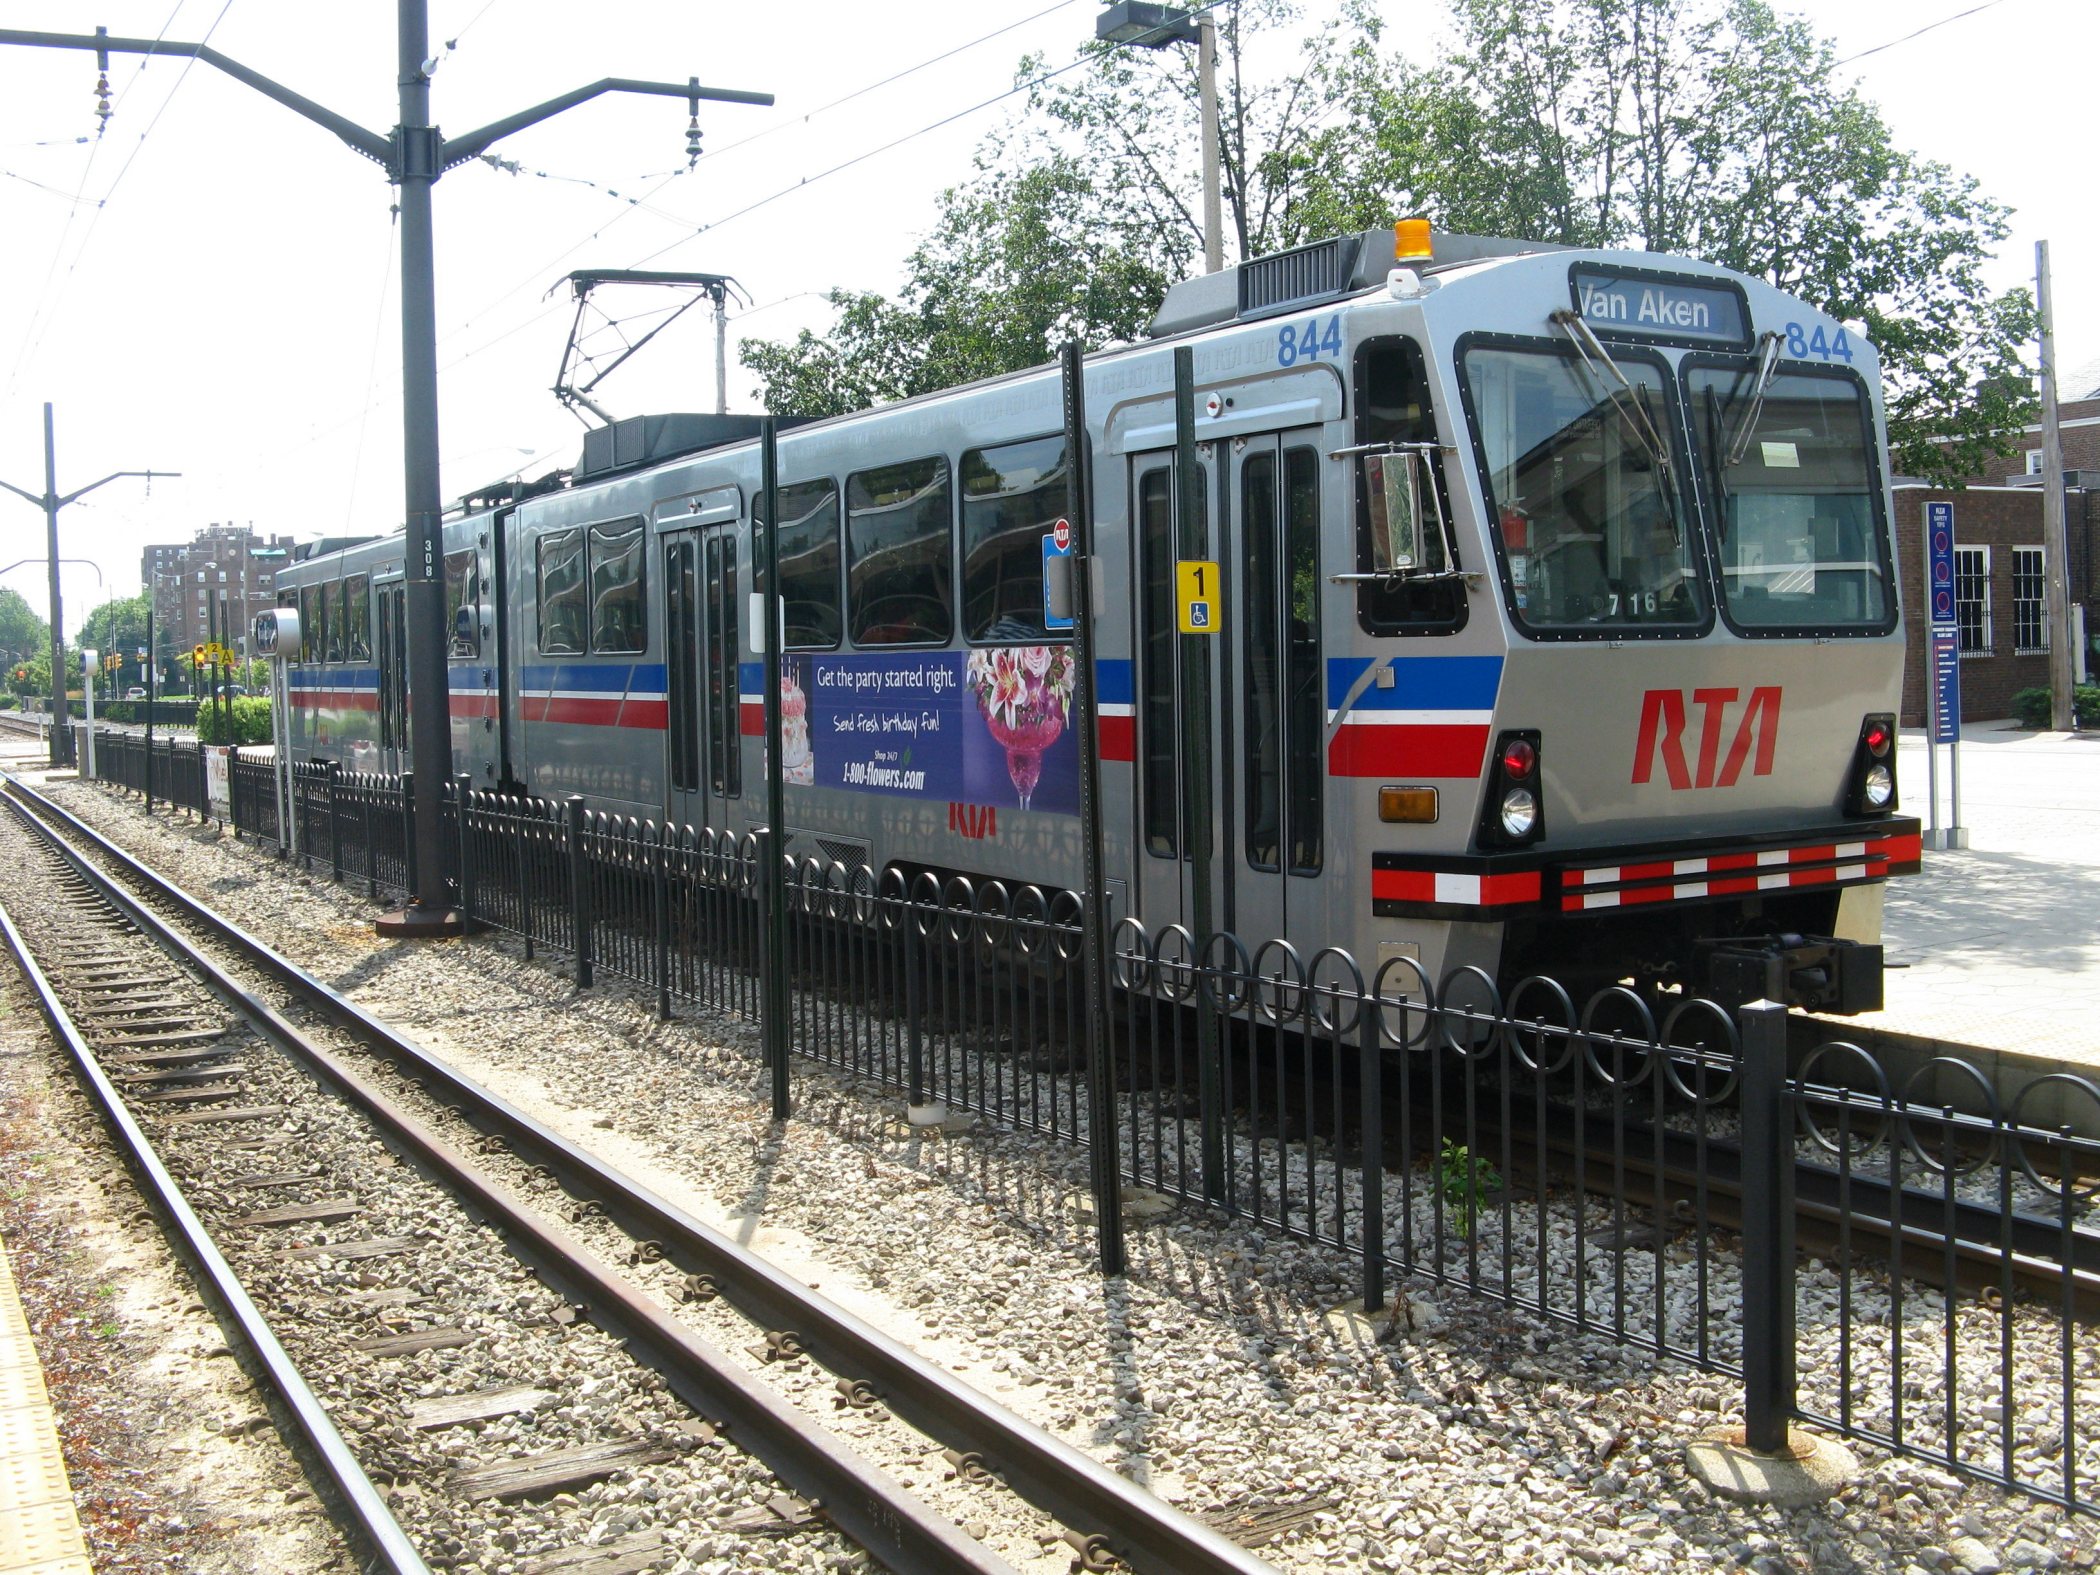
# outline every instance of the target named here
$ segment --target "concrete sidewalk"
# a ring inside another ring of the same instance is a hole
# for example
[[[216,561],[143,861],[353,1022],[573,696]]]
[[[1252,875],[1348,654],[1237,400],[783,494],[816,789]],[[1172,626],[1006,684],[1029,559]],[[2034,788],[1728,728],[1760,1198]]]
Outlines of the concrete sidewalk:
[[[1852,1022],[1928,1040],[1994,1049],[2011,1055],[2082,1064],[2100,1075],[2100,733],[2021,732],[2004,723],[1965,725],[1961,750],[1961,812],[1971,842],[1967,850],[1925,853],[1922,873],[1888,882],[1884,935],[1889,963],[1885,1011],[1832,1023]],[[1899,783],[1904,811],[1928,821],[1926,745],[1923,732],[1904,732],[1899,744]],[[1940,753],[1941,824],[1948,824],[1947,749]]]

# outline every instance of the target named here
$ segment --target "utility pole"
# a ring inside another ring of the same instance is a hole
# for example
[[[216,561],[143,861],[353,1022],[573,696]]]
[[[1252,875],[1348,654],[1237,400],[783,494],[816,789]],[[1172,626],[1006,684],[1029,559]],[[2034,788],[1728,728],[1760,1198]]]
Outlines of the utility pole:
[[[2047,240],[2036,245],[2037,297],[2040,334],[2040,371],[2043,435],[2043,527],[2053,731],[2070,731],[2074,723],[2074,659],[2069,618],[2066,504],[2057,394],[2052,295]]]
[[[46,516],[50,614],[51,712],[50,765],[55,768],[71,763],[71,735],[68,727],[58,532],[58,511],[106,483],[125,477],[172,478],[181,473],[144,471],[118,471],[62,496],[56,491],[53,407],[47,400],[43,407],[45,478],[44,492],[37,494],[0,479],[0,486],[44,510]]]
[[[464,917],[450,904],[442,814],[443,789],[450,776],[451,753],[441,541],[442,497],[438,460],[438,409],[431,188],[443,172],[475,158],[502,139],[606,92],[684,98],[695,118],[701,99],[764,106],[774,103],[771,93],[703,87],[696,76],[681,84],[606,77],[451,139],[431,123],[427,0],[397,0],[399,122],[388,136],[373,132],[201,43],[0,29],[0,44],[94,51],[104,71],[111,53],[193,58],[204,62],[321,126],[383,169],[399,193],[401,259],[408,676],[411,697],[411,734],[417,890],[403,908],[376,921],[382,934],[435,936],[460,933]],[[688,136],[689,160],[698,157],[697,139]]]

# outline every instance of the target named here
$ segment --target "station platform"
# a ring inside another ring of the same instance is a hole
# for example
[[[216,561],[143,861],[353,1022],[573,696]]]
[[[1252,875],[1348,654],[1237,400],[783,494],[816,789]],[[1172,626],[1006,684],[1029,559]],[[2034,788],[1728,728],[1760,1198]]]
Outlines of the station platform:
[[[92,1570],[56,1435],[55,1419],[3,1242],[0,1242],[0,1575],[91,1575]]]
[[[1888,882],[1883,919],[1888,970],[1883,1012],[1826,1020],[1838,1038],[1849,1024],[1927,1052],[1943,1047],[1988,1051],[1986,1071],[2073,1072],[2100,1081],[2100,733],[2021,732],[2005,722],[1965,725],[1960,748],[1960,819],[1969,846],[1925,853],[1921,874]],[[1904,811],[1930,824],[1926,743],[1923,731],[1905,731],[1899,740],[1899,785]],[[1940,747],[1940,826],[1951,825],[1948,750]],[[2001,1089],[2025,1079],[1998,1077]]]

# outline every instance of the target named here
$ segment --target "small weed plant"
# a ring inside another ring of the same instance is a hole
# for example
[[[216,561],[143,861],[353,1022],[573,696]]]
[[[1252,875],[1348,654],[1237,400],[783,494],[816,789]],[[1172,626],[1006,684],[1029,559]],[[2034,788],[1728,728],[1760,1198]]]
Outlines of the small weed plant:
[[[1438,1174],[1439,1190],[1459,1235],[1469,1238],[1473,1235],[1484,1199],[1501,1187],[1501,1177],[1488,1162],[1472,1154],[1465,1145],[1448,1140],[1442,1146]]]

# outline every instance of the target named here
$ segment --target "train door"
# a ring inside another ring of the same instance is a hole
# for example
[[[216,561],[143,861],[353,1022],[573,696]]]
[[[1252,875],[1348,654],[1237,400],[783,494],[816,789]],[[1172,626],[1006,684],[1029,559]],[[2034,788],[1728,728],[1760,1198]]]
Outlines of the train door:
[[[1177,621],[1176,561],[1185,558],[1224,562],[1223,544],[1216,539],[1210,444],[1197,469],[1196,540],[1178,542],[1178,487],[1172,450],[1144,454],[1131,458],[1133,576],[1140,593],[1133,600],[1133,690],[1135,730],[1137,914],[1153,932],[1173,923],[1196,929],[1191,783],[1199,769],[1211,788],[1211,929],[1232,928],[1230,862],[1219,856],[1219,832],[1229,820],[1230,783],[1216,767],[1220,742],[1231,733],[1218,684],[1228,676],[1217,660],[1214,638],[1197,642],[1200,673],[1185,673]],[[1203,759],[1192,759],[1184,741],[1184,722],[1199,711]],[[1201,687],[1190,693],[1192,675]]]
[[[1238,745],[1220,774],[1233,782],[1236,810],[1221,842],[1233,867],[1237,933],[1252,947],[1272,938],[1291,938],[1291,924],[1314,918],[1315,881],[1324,861],[1324,678],[1320,632],[1322,572],[1318,551],[1324,459],[1315,429],[1230,440],[1227,511],[1239,542],[1234,568],[1238,578],[1222,618],[1240,700]]]
[[[666,677],[669,816],[674,823],[728,827],[730,801],[741,796],[742,754],[738,676],[740,597],[734,524],[667,532],[660,538],[666,605]]]
[[[377,702],[382,772],[398,773],[407,766],[409,739],[407,699],[407,641],[404,582],[396,580],[375,585],[373,593],[376,607],[376,634]]]

